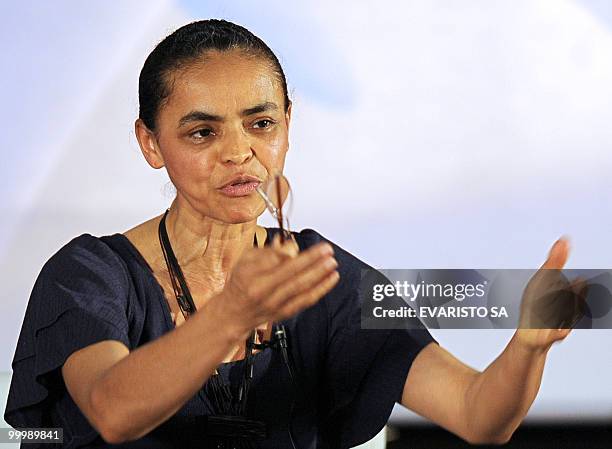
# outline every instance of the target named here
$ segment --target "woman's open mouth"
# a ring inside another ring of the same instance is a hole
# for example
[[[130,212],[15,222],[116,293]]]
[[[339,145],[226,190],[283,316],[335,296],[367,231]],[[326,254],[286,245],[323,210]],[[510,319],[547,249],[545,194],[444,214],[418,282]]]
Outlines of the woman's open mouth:
[[[219,189],[224,195],[232,197],[236,197],[245,196],[249,195],[254,192],[261,182],[256,178],[249,176],[242,176],[236,178]]]

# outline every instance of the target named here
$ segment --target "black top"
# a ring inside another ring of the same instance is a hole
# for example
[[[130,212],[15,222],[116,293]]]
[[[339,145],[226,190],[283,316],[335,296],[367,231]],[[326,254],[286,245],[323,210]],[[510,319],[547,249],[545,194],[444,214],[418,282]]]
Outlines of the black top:
[[[143,257],[122,233],[100,237],[84,234],[69,242],[47,261],[37,279],[30,297],[12,364],[13,373],[4,419],[14,427],[63,427],[65,448],[168,448],[208,447],[202,439],[206,416],[211,414],[210,404],[202,387],[173,417],[141,439],[120,445],[106,444],[78,408],[67,391],[61,375],[61,367],[69,355],[79,349],[103,340],[118,340],[132,350],[174,329],[169,306],[159,285]],[[434,340],[426,329],[364,330],[360,327],[360,301],[358,292],[361,269],[372,268],[333,243],[341,281],[321,301],[290,319],[284,320],[300,389],[293,414],[292,427],[298,448],[345,448],[360,444],[374,437],[386,423],[395,402],[399,402],[410,366],[421,349]],[[287,427],[293,389],[280,353],[272,348],[267,348],[254,355],[254,377],[249,398],[251,417],[267,422],[268,438],[257,445],[261,448],[291,448]],[[218,371],[223,378],[236,386],[241,380],[243,360],[221,364]],[[313,230],[306,229],[294,235],[301,250],[326,239]],[[269,241],[278,228],[267,228]]]

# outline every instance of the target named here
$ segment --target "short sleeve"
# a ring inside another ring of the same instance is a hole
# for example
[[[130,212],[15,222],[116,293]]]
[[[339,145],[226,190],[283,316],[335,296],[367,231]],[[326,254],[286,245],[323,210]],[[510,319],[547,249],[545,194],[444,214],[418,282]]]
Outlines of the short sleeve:
[[[334,245],[341,280],[332,292],[328,300],[329,318],[329,339],[325,365],[325,404],[323,412],[323,434],[330,447],[345,448],[356,446],[373,438],[386,424],[396,401],[400,403],[406,379],[412,363],[421,350],[430,343],[436,342],[427,329],[419,322],[400,329],[361,329],[361,272],[365,269],[379,277],[382,283],[390,282],[383,275],[340,248]]]
[[[117,340],[129,347],[127,302],[129,285],[127,275],[117,255],[98,238],[85,234],[74,239],[52,256],[42,269],[36,281],[30,296],[12,364],[13,373],[4,418],[13,427],[64,427],[64,447],[71,447],[70,440],[93,430],[71,400],[65,388],[61,374],[61,367],[72,353],[89,345],[105,340]]]

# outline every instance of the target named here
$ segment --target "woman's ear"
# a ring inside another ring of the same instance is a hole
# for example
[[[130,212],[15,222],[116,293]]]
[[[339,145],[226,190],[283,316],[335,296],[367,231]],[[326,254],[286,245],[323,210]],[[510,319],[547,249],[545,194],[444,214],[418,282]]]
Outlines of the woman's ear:
[[[289,101],[287,109],[285,116],[286,121],[287,125],[287,129],[289,129],[290,121],[291,117],[292,103],[289,99]]]
[[[162,168],[165,164],[157,141],[157,138],[154,132],[148,129],[144,122],[140,118],[135,121],[135,133],[141,150],[145,158],[150,166],[156,169]]]

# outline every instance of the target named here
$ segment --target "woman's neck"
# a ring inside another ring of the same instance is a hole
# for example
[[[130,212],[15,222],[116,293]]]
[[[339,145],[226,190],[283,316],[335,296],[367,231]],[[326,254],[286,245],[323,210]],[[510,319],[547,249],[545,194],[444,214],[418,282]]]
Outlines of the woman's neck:
[[[180,207],[175,199],[166,218],[166,227],[173,250],[181,267],[187,267],[211,274],[228,273],[245,250],[252,247],[255,233],[258,228],[255,220],[249,222],[234,224],[229,224],[201,215],[187,207]],[[258,234],[258,242],[262,242],[261,230]]]

